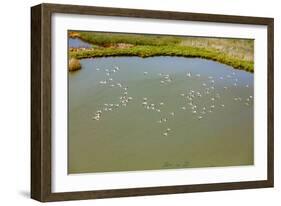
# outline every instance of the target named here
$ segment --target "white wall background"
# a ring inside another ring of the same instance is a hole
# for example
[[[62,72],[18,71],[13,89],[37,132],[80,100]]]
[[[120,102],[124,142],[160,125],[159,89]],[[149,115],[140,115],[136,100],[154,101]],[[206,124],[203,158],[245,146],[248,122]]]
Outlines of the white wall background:
[[[30,167],[30,6],[38,4],[42,1],[34,0],[25,1],[19,0],[7,0],[1,2],[0,13],[1,17],[0,48],[0,92],[1,96],[0,105],[0,133],[1,131],[0,158],[1,165],[0,174],[0,205],[13,205],[30,206],[41,204],[29,199]],[[260,16],[275,17],[275,23],[275,140],[275,189],[270,189],[242,190],[186,194],[154,196],[123,198],[100,200],[75,201],[67,202],[47,203],[47,205],[97,205],[95,206],[114,205],[130,206],[157,205],[165,206],[178,205],[210,205],[223,206],[252,205],[280,205],[281,195],[281,143],[280,139],[281,135],[280,118],[281,93],[279,89],[281,85],[281,75],[279,69],[281,65],[281,15],[279,1],[273,0],[195,0],[109,0],[80,0],[80,1],[68,0],[46,1],[46,3],[60,3],[102,6],[146,9],[225,14],[237,15]]]

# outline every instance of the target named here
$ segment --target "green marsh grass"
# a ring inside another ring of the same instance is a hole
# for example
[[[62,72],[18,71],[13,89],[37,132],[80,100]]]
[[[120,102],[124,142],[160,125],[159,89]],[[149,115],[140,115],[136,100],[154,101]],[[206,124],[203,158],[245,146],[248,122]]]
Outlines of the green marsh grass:
[[[160,56],[172,56],[195,57],[213,60],[229,65],[235,68],[251,72],[254,72],[254,40],[238,39],[214,38],[182,37],[174,36],[145,35],[137,34],[117,34],[109,33],[87,32],[76,32],[75,36],[94,45],[92,49],[82,49],[70,50],[70,57],[78,59],[96,57],[123,56],[137,56],[145,58],[145,57]]]

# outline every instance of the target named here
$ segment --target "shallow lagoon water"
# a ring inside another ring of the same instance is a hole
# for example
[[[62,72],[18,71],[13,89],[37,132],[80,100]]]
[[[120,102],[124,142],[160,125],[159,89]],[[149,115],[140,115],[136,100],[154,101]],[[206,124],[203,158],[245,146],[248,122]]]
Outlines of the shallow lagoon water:
[[[71,48],[92,48],[93,46],[93,45],[80,39],[81,38],[68,38],[68,46]]]
[[[149,58],[129,57],[108,57],[104,58],[81,59],[82,69],[76,72],[69,73],[69,89],[68,166],[69,173],[103,172],[188,168],[250,165],[254,164],[253,97],[253,74],[244,71],[236,70],[231,67],[212,61],[196,58],[172,57],[153,57]]]

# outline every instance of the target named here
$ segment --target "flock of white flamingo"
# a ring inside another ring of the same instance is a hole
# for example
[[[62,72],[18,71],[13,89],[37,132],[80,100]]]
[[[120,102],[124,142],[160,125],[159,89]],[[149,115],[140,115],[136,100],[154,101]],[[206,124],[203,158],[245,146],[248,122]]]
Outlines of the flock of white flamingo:
[[[184,110],[189,110],[196,120],[201,120],[209,114],[213,112],[216,107],[223,108],[226,106],[218,101],[221,97],[220,93],[216,91],[215,86],[216,81],[227,79],[231,80],[231,86],[224,86],[223,89],[227,90],[231,87],[238,87],[238,79],[235,72],[231,72],[233,73],[217,78],[212,77],[214,76],[208,76],[203,82],[200,89],[196,90],[188,88],[185,93],[179,93],[179,94],[187,104],[182,105],[177,109]],[[120,68],[114,65],[112,69],[107,69],[103,70],[105,73],[105,79],[100,81],[99,83],[101,86],[114,87],[118,87],[121,91],[121,95],[119,96],[118,103],[106,103],[102,105],[102,109],[97,110],[92,117],[92,119],[97,121],[101,120],[104,113],[108,112],[113,111],[121,107],[126,107],[135,99],[129,95],[129,88],[121,82],[114,81],[114,73],[120,72]],[[143,97],[140,104],[145,110],[154,111],[160,114],[160,117],[157,123],[162,124],[175,117],[176,113],[175,111],[171,111],[167,114],[162,114],[162,109],[166,102],[154,102],[147,97]],[[233,101],[240,102],[246,106],[250,106],[253,102],[253,96],[249,95],[248,97],[244,98],[237,96],[233,97]],[[159,84],[162,85],[167,85],[174,81],[170,74],[158,73],[161,78]],[[204,106],[200,108],[195,102],[199,102],[201,97],[209,98],[210,103],[211,103],[208,107]],[[192,74],[191,72],[186,72],[186,79],[200,78],[202,76],[198,73]],[[168,136],[172,130],[168,126],[162,133],[163,136]],[[146,76],[150,73],[148,72],[144,72],[143,75]],[[99,68],[96,68],[96,71],[103,71]],[[248,83],[245,87],[249,88]]]

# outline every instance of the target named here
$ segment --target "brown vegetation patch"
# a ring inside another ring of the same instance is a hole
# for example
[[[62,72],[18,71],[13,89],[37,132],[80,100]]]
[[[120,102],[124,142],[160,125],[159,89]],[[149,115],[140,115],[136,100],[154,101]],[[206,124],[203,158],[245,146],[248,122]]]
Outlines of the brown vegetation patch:
[[[81,65],[79,60],[75,58],[71,58],[69,61],[69,71],[75,71],[81,69]]]
[[[72,38],[79,38],[80,37],[80,33],[76,32],[69,32],[69,37]]]

